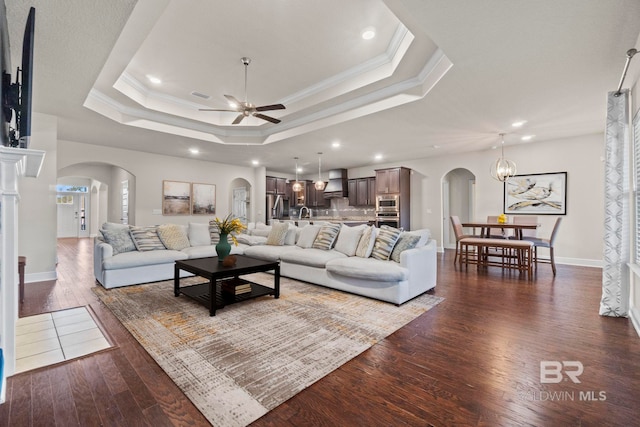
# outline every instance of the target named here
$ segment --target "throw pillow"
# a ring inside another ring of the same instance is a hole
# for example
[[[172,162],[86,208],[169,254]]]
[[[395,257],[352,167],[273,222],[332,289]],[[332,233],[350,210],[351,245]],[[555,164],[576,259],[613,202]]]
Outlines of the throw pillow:
[[[312,248],[314,242],[318,234],[321,227],[320,225],[307,225],[302,228],[296,245],[302,248]]]
[[[115,230],[125,230],[128,234],[129,230],[129,225],[125,224],[106,222],[102,225],[101,230],[117,231]]]
[[[211,238],[209,230],[209,224],[205,223],[194,223],[190,222],[188,228],[188,238],[191,246],[207,246],[211,245]]]
[[[165,250],[165,247],[158,236],[157,231],[157,226],[130,226],[130,234],[138,251]]]
[[[400,255],[403,251],[414,248],[416,247],[422,236],[406,233],[406,232],[401,234],[391,254],[390,259],[396,262],[400,263]]]
[[[100,230],[105,242],[112,246],[113,250],[113,255],[126,252],[135,251],[136,247],[132,239],[127,226],[126,229],[104,229]]]
[[[356,252],[360,239],[364,231],[364,227],[360,226],[353,227],[343,224],[337,237],[335,245],[335,250],[344,254],[348,256],[354,256]]]
[[[377,234],[377,228],[374,226],[370,226],[365,230],[356,250],[356,256],[364,258],[369,258],[373,250],[374,245]]]
[[[271,245],[280,246],[284,245],[286,236],[290,226],[286,223],[277,223],[272,226],[268,236],[267,235],[267,240],[266,245]]]
[[[294,225],[290,224],[287,232],[285,236],[285,238],[284,245],[288,245],[291,246],[295,245],[297,238],[299,228]]]
[[[209,223],[210,244],[214,245],[220,242],[220,238],[219,232],[216,226],[214,225],[215,223],[212,219]]]
[[[165,224],[158,226],[157,231],[159,238],[167,249],[174,250],[181,250],[190,246],[190,243],[184,226],[173,224]]]
[[[382,225],[376,237],[371,257],[382,260],[388,260],[395,245],[400,235],[401,230],[384,225]]]
[[[408,232],[406,233],[413,235],[419,236],[420,238],[418,242],[415,247],[420,247],[425,246],[430,239],[430,230],[428,229],[418,229],[420,230],[416,230]]]
[[[340,232],[341,224],[337,223],[329,223],[322,226],[317,235],[312,246],[314,248],[325,250],[330,250],[339,232]]]

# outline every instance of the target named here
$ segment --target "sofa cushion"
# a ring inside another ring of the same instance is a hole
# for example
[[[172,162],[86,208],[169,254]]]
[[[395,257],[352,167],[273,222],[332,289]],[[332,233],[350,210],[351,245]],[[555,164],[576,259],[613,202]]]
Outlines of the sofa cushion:
[[[249,235],[247,234],[241,234],[237,236],[236,235],[236,240],[240,243],[242,243],[251,246],[259,245],[263,245],[266,244],[267,239],[266,237]]]
[[[157,226],[130,226],[130,234],[138,251],[145,251],[164,250],[166,249],[157,234]]]
[[[147,251],[143,252],[137,251],[122,253],[104,260],[103,265],[103,270],[112,270],[151,265],[171,263],[177,260],[187,259],[187,255],[180,251],[168,250]]]
[[[289,229],[289,225],[285,223],[276,223],[271,227],[271,231],[267,237],[266,245],[281,246],[285,244],[285,240]]]
[[[296,243],[296,245],[302,248],[311,248],[316,238],[321,227],[320,225],[307,225],[301,228],[299,237]]]
[[[355,256],[356,251],[361,237],[366,226],[361,225],[353,227],[343,224],[342,225],[334,246],[335,250],[349,256]]]
[[[328,273],[365,280],[392,282],[409,280],[409,270],[393,262],[380,260],[372,258],[347,257],[343,259],[335,259],[327,262],[326,267]]]
[[[125,230],[129,233],[129,225],[125,224],[106,222],[102,225],[101,229],[104,230]]]
[[[118,229],[115,228],[111,229],[101,229],[100,232],[102,235],[105,242],[112,246],[113,250],[113,255],[126,252],[135,251],[136,247],[130,235],[128,225],[126,228]]]
[[[347,256],[344,254],[335,250],[326,250],[313,248],[290,252],[283,252],[281,255],[281,261],[293,264],[298,264],[312,267],[325,268],[328,261],[336,259],[346,258]]]
[[[181,250],[190,246],[190,243],[187,234],[186,229],[183,225],[171,224],[163,224],[158,226],[157,231],[159,238],[167,249],[176,250]]]
[[[369,258],[371,255],[375,241],[377,233],[377,228],[374,226],[370,226],[365,229],[357,247],[356,252],[356,256],[364,258]]]
[[[381,260],[388,260],[395,245],[400,235],[401,230],[384,225],[380,227],[380,228],[376,237],[371,257]]]
[[[327,250],[331,249],[341,228],[341,224],[337,223],[328,223],[323,225],[322,225],[313,243],[312,248]]]
[[[416,247],[421,238],[421,236],[404,232],[400,236],[397,242],[394,247],[390,257],[391,260],[400,263],[400,254],[404,251]]]
[[[208,223],[196,223],[190,222],[188,228],[188,238],[191,246],[198,246],[211,245],[211,237]]]
[[[289,228],[285,236],[285,237],[284,245],[295,245],[300,231],[300,228],[296,227],[295,225],[289,224]]]
[[[269,261],[279,261],[282,254],[292,251],[299,252],[302,250],[297,246],[284,246],[262,245],[257,246],[253,246],[249,247],[244,250],[244,254],[251,257]]]

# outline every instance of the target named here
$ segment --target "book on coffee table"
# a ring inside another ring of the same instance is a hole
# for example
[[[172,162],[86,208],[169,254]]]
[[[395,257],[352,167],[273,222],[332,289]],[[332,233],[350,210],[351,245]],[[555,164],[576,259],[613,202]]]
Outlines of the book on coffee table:
[[[248,293],[252,291],[251,285],[248,283],[244,283],[236,285],[230,282],[224,282],[222,285],[222,291],[229,294],[238,295]]]

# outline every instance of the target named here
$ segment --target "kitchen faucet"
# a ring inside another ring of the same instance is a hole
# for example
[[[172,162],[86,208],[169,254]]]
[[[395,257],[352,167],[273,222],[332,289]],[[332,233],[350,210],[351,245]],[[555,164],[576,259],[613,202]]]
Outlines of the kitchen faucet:
[[[312,216],[311,210],[306,206],[302,206],[300,209],[299,214],[299,219],[303,218],[303,214],[303,210],[306,210],[306,214],[304,217],[307,218],[311,218]]]

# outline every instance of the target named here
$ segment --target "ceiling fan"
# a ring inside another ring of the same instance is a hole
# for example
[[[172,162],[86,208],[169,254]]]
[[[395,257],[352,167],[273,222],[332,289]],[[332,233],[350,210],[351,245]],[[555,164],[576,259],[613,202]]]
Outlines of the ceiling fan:
[[[232,109],[198,109],[201,111],[212,111],[235,112],[240,113],[232,123],[234,125],[239,124],[245,117],[252,116],[277,124],[281,122],[281,120],[262,114],[259,112],[285,109],[285,106],[281,104],[277,104],[261,106],[257,106],[247,101],[247,70],[250,63],[251,59],[247,57],[242,57],[241,60],[245,67],[245,99],[243,103],[233,96],[229,95],[223,95],[228,99]]]

